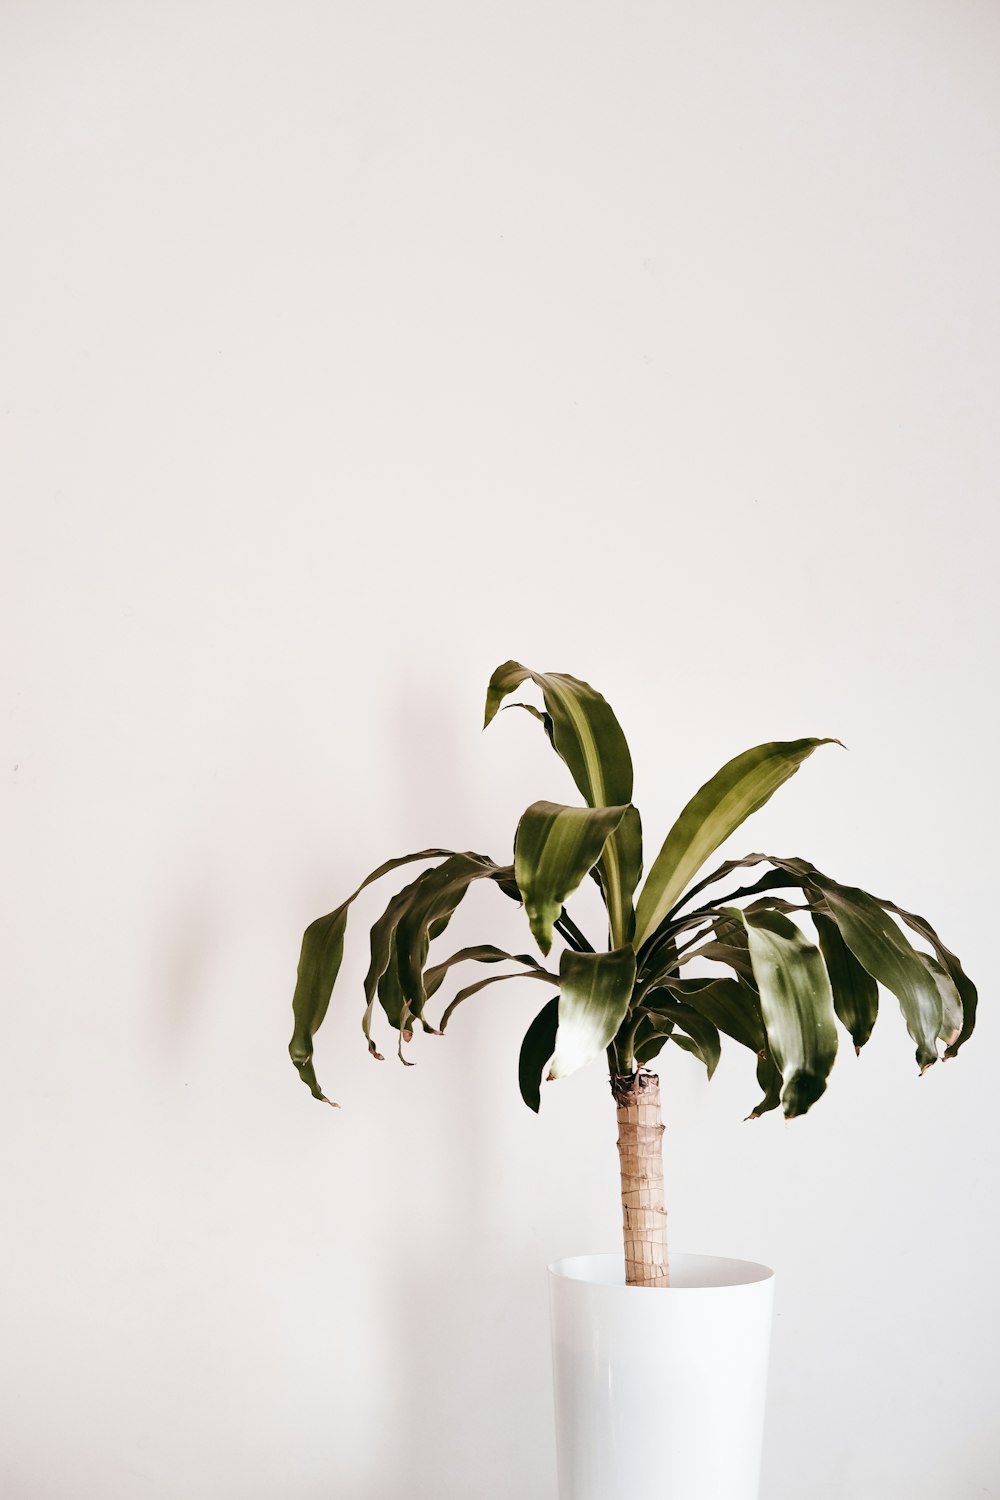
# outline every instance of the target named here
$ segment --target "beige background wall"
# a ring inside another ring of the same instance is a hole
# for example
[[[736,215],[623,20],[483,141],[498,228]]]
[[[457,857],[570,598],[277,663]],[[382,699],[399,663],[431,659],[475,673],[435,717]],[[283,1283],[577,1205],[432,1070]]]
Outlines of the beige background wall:
[[[0,1491],[7,1500],[548,1500],[555,1494],[543,1265],[559,1255],[617,1245],[614,1118],[599,1067],[548,1090],[537,1121],[516,1094],[516,1048],[540,997],[527,984],[485,993],[442,1042],[420,1039],[413,1070],[369,1062],[358,1030],[367,904],[359,904],[339,997],[320,1041],[320,1071],[342,1112],[313,1104],[284,1056],[299,932],[387,854],[439,842],[504,854],[527,801],[570,796],[570,782],[524,715],[478,732],[487,675],[506,656],[586,676],[608,693],[636,747],[637,796],[652,837],[719,762],[760,739],[835,733],[851,747],[818,755],[734,845],[790,851],[932,915],[984,989],[982,1030],[960,1060],[919,1079],[893,1002],[859,1063],[844,1049],[825,1101],[797,1125],[742,1122],[757,1093],[747,1058],[728,1054],[710,1087],[682,1053],[666,1059],[667,1165],[674,1246],[768,1260],[781,1274],[762,1500],[975,1500],[1000,1492],[996,1431],[995,811],[1000,207],[1000,12],[986,3],[445,3],[66,3],[8,0],[0,7],[0,437],[4,477],[2,962]],[[452,932],[516,938],[518,917],[477,891]]]

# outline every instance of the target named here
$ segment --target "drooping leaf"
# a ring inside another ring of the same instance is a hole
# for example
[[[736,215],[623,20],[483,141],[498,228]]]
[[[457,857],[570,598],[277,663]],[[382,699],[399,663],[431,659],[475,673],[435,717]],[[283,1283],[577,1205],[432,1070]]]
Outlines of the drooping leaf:
[[[641,1018],[636,1030],[633,1046],[633,1053],[636,1064],[640,1067],[647,1066],[659,1053],[669,1040],[674,1026],[666,1017],[646,1014]]]
[[[713,962],[723,964],[733,969],[739,979],[755,989],[756,985],[750,963],[748,949],[737,944],[726,944],[710,940],[704,944],[696,947],[681,956],[680,961],[682,965],[696,958],[706,958]]]
[[[782,1076],[769,1052],[765,1051],[758,1055],[757,1070],[757,1082],[764,1091],[763,1097],[755,1107],[747,1118],[752,1120],[759,1118],[778,1107],[781,1101]]]
[[[591,808],[630,805],[634,778],[628,745],[616,716],[602,695],[585,682],[563,673],[539,673],[511,660],[495,670],[488,688],[484,727],[489,725],[504,699],[529,679],[541,690],[549,723],[545,726],[555,750],[566,763],[581,794]],[[621,946],[629,939],[634,918],[628,884],[634,870],[636,880],[641,860],[636,854],[637,819],[626,819],[607,846],[600,867],[613,942]]]
[[[530,678],[541,690],[552,725],[553,744],[566,763],[580,792],[590,806],[626,805],[632,801],[632,764],[627,742],[615,715],[602,695],[585,682],[563,673],[538,673],[515,662],[508,662],[496,670],[489,684],[484,727],[488,726],[504,698]]]
[[[513,973],[490,975],[465,987],[459,991],[445,1009],[440,1024],[439,1030],[443,1034],[452,1015],[459,1005],[488,986],[511,979],[533,979],[558,984],[558,977],[536,966],[532,966]]]
[[[493,945],[487,944],[466,947],[451,955],[446,959],[424,971],[424,984],[427,997],[431,998],[438,990],[452,967],[463,962],[495,963],[506,961],[513,961],[527,966],[538,967],[537,961],[533,956],[525,954],[511,954]]]
[[[820,875],[816,882],[847,946],[867,971],[898,998],[911,1037],[916,1044],[918,1063],[922,1072],[937,1060],[937,1042],[942,1026],[941,997],[933,975],[892,918],[875,898],[858,888],[844,887]]]
[[[781,1100],[787,1119],[806,1112],[824,1091],[838,1049],[832,990],[822,954],[787,916],[766,910],[752,915],[729,909],[745,924],[751,960],[757,982],[768,1049],[783,1080]]]
[[[726,860],[685,892],[684,897],[675,904],[675,911],[687,905],[690,901],[711,885],[720,883],[736,870],[753,866],[770,860],[770,856],[760,853],[753,853],[738,859]],[[726,898],[719,898],[722,903]]]
[[[313,1063],[313,1040],[326,1015],[333,989],[342,963],[348,908],[367,886],[391,871],[407,863],[448,856],[453,851],[433,848],[386,861],[367,877],[349,898],[332,912],[311,923],[304,933],[293,1000],[294,1031],[288,1050],[295,1067],[315,1098],[329,1103],[318,1084]]]
[[[702,1043],[682,1032],[674,1029],[669,1039],[683,1050],[697,1057],[706,1067],[708,1078],[712,1077],[718,1060],[713,1060],[710,1052],[706,1050]]]
[[[925,918],[906,911],[891,902],[881,901],[886,910],[897,916],[908,926],[932,946],[938,962],[945,970],[956,990],[962,1007],[962,1024],[959,1034],[947,1047],[944,1054],[945,1058],[953,1058],[972,1034],[975,1024],[978,1001],[977,988],[965,972],[959,960],[943,943],[932,926]]]
[[[957,957],[944,944],[927,919],[908,911],[891,901],[862,892],[863,897],[897,918],[931,945],[938,962],[944,968],[956,990],[962,1007],[962,1025],[959,1034],[945,1050],[945,1058],[953,1058],[974,1030],[978,999],[976,987],[966,973]],[[817,890],[825,895],[828,887],[836,886],[841,891],[856,890],[832,881],[807,861],[799,859],[779,859],[773,856],[766,856],[772,863],[800,878],[811,900]],[[902,938],[907,954],[914,951],[920,959],[926,956],[915,950],[895,924],[890,922],[886,927],[892,944]],[[895,994],[893,986],[876,974],[876,978]]]
[[[431,939],[442,932],[473,882],[484,878],[496,881],[508,879],[513,875],[511,867],[500,867],[487,857],[472,853],[454,854],[441,865],[424,873],[413,885],[396,924],[393,941],[398,958],[400,986],[413,1015],[420,1016],[427,998],[423,975]]]
[[[934,956],[921,954],[922,959],[930,969],[937,984],[942,1004],[942,1022],[940,1037],[947,1047],[952,1045],[960,1034],[963,1021],[963,1008],[961,998],[956,986],[947,970]]]
[[[490,878],[508,894],[516,893],[512,866],[500,867],[485,856],[469,853],[451,853],[444,863],[426,871],[391,899],[385,911],[372,927],[370,937],[371,960],[364,984],[366,1006],[361,1025],[372,1055],[380,1057],[371,1034],[376,995],[391,1025],[398,1030],[406,1029],[400,1021],[404,1006],[407,1026],[415,1018],[422,1020],[427,995],[422,971],[432,938],[441,933],[472,882],[482,878]]]
[[[567,898],[578,888],[589,871],[596,865],[607,842],[628,811],[626,807],[573,807],[540,800],[531,805],[521,817],[515,837],[514,872],[532,932],[543,953],[548,953],[551,947],[553,926]]]
[[[539,1111],[542,1076],[555,1048],[558,1017],[559,997],[555,996],[546,1003],[528,1028],[520,1049],[518,1070],[520,1091],[525,1103],[535,1112]]]
[[[604,1051],[614,1037],[627,1013],[635,979],[635,952],[630,946],[603,953],[579,953],[565,949],[560,960],[560,991],[556,1048],[547,1075],[551,1079],[569,1076]]]
[[[861,964],[844,941],[839,927],[833,918],[820,911],[814,911],[811,916],[819,937],[819,944],[830,978],[836,1014],[850,1035],[858,1053],[870,1037],[878,1012],[878,983]]]
[[[636,908],[635,944],[639,948],[659,927],[702,864],[749,815],[760,808],[818,746],[835,742],[829,739],[808,738],[789,742],[774,742],[754,747],[731,760],[689,800],[668,835],[643,885]]]
[[[718,1030],[715,1025],[691,1005],[673,999],[668,990],[655,990],[645,998],[643,1005],[648,1014],[660,1016],[671,1022],[674,1028],[670,1038],[685,1050],[693,1052],[705,1065],[710,1080],[721,1056],[721,1044]]]
[[[505,710],[521,710],[527,712],[541,724],[550,743],[554,748],[553,733],[553,726],[551,716],[546,712],[539,710],[534,704],[517,702],[504,705]]]
[[[766,1037],[761,1016],[759,998],[756,990],[736,979],[720,978],[671,979],[664,980],[664,987],[674,997],[699,1013],[719,1030],[756,1054],[766,1047]]]

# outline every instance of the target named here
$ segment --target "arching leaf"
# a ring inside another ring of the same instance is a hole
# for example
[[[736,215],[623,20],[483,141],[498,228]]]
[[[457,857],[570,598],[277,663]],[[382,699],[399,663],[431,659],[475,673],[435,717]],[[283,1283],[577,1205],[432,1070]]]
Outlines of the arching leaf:
[[[368,876],[346,901],[330,913],[311,923],[304,932],[292,1005],[294,1026],[289,1052],[295,1067],[315,1098],[330,1103],[319,1086],[313,1064],[313,1040],[325,1017],[334,986],[342,963],[348,908],[365,888],[391,871],[405,864],[451,855],[451,850],[432,848],[386,861]]]
[[[730,908],[745,925],[751,960],[758,987],[768,1049],[783,1080],[781,1100],[787,1118],[804,1113],[823,1094],[838,1048],[831,986],[822,955],[786,915],[768,910],[749,915]]]
[[[444,960],[424,971],[424,984],[427,997],[432,997],[440,987],[452,967],[463,962],[493,963],[511,961],[533,967],[538,967],[537,960],[530,954],[511,954],[493,945],[487,944],[466,947],[454,953]]]
[[[664,980],[664,987],[672,997],[698,1012],[718,1029],[756,1054],[766,1047],[766,1036],[761,1016],[759,997],[756,990],[736,979],[720,978],[671,979]]]
[[[440,866],[426,872],[411,886],[396,925],[393,941],[398,957],[399,977],[404,996],[413,1014],[421,1016],[426,999],[423,971],[427,959],[431,938],[442,932],[473,882],[483,878],[498,881],[511,878],[512,867],[500,867],[487,857],[472,853],[454,854]]]
[[[878,987],[876,981],[860,963],[844,941],[839,927],[833,918],[816,910],[812,916],[832,987],[835,1012],[851,1037],[858,1053],[870,1037],[878,1012]]]
[[[659,1016],[669,1021],[685,1035],[680,1035],[676,1028],[671,1034],[671,1039],[685,1050],[692,1051],[705,1065],[710,1080],[721,1056],[721,1044],[718,1030],[715,1025],[691,1005],[673,999],[668,990],[655,990],[643,1001],[643,1008],[651,1016]]]
[[[465,987],[456,994],[443,1013],[439,1030],[443,1034],[452,1015],[459,1005],[488,986],[511,979],[533,979],[558,984],[558,977],[540,968],[534,966],[512,973],[490,975]]]
[[[519,1084],[522,1097],[530,1109],[537,1113],[540,1106],[540,1093],[542,1076],[554,1052],[558,1022],[559,996],[555,996],[548,1001],[529,1026],[521,1045],[519,1057]]]
[[[521,817],[516,833],[514,853],[514,872],[532,932],[543,953],[548,953],[551,947],[553,926],[567,898],[577,890],[585,877],[598,861],[609,838],[621,822],[628,809],[624,807],[572,807],[540,800],[531,805]]]
[[[636,908],[635,946],[639,947],[657,930],[702,864],[749,815],[760,808],[818,746],[836,742],[829,739],[806,738],[790,742],[766,743],[744,752],[727,763],[690,800],[671,829],[645,881]]]
[[[952,1059],[974,1031],[978,1002],[977,988],[965,972],[959,960],[943,943],[932,926],[925,918],[906,911],[891,902],[881,901],[886,910],[896,915],[908,926],[932,945],[938,962],[945,970],[956,990],[962,1007],[962,1024],[958,1035],[947,1046],[944,1056]]]
[[[657,1056],[670,1038],[673,1031],[673,1024],[665,1016],[646,1014],[641,1019],[636,1029],[633,1047],[634,1060],[639,1067],[644,1067]]]
[[[846,944],[866,970],[897,997],[911,1036],[916,1044],[918,1063],[922,1072],[937,1060],[937,1042],[942,1026],[941,997],[933,975],[888,913],[876,899],[858,888],[844,887],[820,875],[815,881]]]
[[[539,673],[511,660],[496,669],[488,687],[484,727],[489,725],[504,699],[529,679],[541,690],[549,723],[545,725],[553,746],[566,763],[581,794],[591,808],[630,805],[633,781],[631,758],[627,742],[613,710],[601,694],[585,682],[563,673]],[[608,907],[610,928],[615,945],[623,945],[629,939],[633,923],[632,898],[642,858],[635,848],[638,831],[638,819],[627,819],[610,841],[599,865]]]
[[[958,990],[945,967],[930,955],[921,954],[922,959],[931,971],[937,984],[942,1004],[942,1022],[940,1038],[947,1046],[951,1046],[960,1034],[963,1021],[963,1011],[962,1002]]]
[[[782,1077],[770,1053],[766,1051],[758,1055],[757,1070],[757,1080],[764,1093],[763,1097],[754,1108],[747,1119],[751,1120],[759,1118],[778,1107],[781,1100]]]
[[[487,857],[471,853],[452,853],[444,863],[428,870],[392,898],[382,916],[373,924],[370,936],[371,958],[364,984],[366,1006],[361,1025],[372,1055],[380,1058],[371,1035],[376,995],[391,1025],[398,1030],[406,1030],[414,1018],[422,1020],[427,993],[422,970],[428,954],[430,941],[445,929],[455,909],[475,879],[490,878],[506,893],[515,892],[512,866],[500,867]]]

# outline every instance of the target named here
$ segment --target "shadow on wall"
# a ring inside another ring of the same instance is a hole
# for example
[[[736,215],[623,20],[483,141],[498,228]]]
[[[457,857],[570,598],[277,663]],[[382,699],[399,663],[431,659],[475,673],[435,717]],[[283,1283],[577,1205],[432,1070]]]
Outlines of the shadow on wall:
[[[157,932],[151,936],[149,958],[153,970],[150,989],[161,1001],[156,1007],[156,1041],[163,1055],[177,1059],[190,1047],[208,991],[209,976],[219,951],[220,916],[207,884],[200,879],[177,889],[172,907],[164,916]]]
[[[421,1226],[419,1262],[407,1253],[407,1225],[400,1224],[400,1265],[386,1299],[387,1324],[394,1332],[394,1368],[385,1372],[384,1449],[380,1459],[378,1484],[362,1500],[383,1500],[387,1493],[432,1499],[475,1492],[478,1500],[500,1500],[514,1491],[530,1500],[547,1492],[529,1443],[512,1441],[512,1434],[532,1428],[532,1421],[521,1422],[518,1406],[532,1399],[532,1380],[501,1390],[498,1371],[518,1369],[508,1346],[522,1343],[521,1317],[539,1325],[537,1345],[548,1357],[544,1286],[535,1266],[518,1265],[496,1241],[497,1208],[491,1167],[497,1143],[491,1138],[488,1100],[498,1081],[485,1027],[468,1026],[454,1039],[451,1066],[425,1081],[438,1092],[433,1138],[410,1143],[413,1150],[432,1152],[443,1183],[440,1223]],[[391,713],[394,781],[387,800],[399,821],[391,841],[400,851],[435,844],[462,849],[476,845],[469,833],[483,821],[458,747],[467,743],[454,706],[462,696],[414,690],[412,680],[399,676]],[[496,1432],[496,1451],[488,1452],[490,1428]],[[442,953],[452,950],[442,936]]]
[[[457,705],[462,703],[462,694],[445,690],[441,684],[421,684],[418,690],[410,674],[400,671],[392,688],[391,706],[386,711],[385,734],[392,747],[392,784],[384,789],[384,805],[392,810],[392,843],[401,851],[434,845],[464,849],[468,847],[469,831],[477,825],[477,815],[466,769],[457,750],[466,740]]]

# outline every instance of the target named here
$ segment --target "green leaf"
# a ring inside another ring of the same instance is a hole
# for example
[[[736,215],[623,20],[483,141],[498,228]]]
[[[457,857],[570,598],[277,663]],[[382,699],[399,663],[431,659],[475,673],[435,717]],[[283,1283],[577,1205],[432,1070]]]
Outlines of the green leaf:
[[[635,947],[648,940],[667,916],[695,873],[717,848],[751,814],[760,808],[818,746],[838,742],[827,739],[808,738],[789,742],[775,742],[757,746],[732,759],[690,799],[670,831],[646,879],[636,907]]]
[[[975,1024],[978,1002],[977,988],[965,972],[958,958],[944,945],[931,925],[925,918],[906,911],[891,902],[881,901],[886,910],[896,915],[908,926],[932,945],[939,964],[944,968],[956,990],[962,1007],[962,1024],[958,1036],[948,1045],[944,1054],[945,1058],[953,1058],[972,1034]]]
[[[348,907],[366,887],[403,864],[450,855],[451,851],[433,848],[386,861],[367,877],[349,898],[332,912],[311,923],[304,933],[293,1000],[294,1031],[288,1050],[295,1067],[315,1098],[331,1104],[318,1085],[313,1063],[313,1040],[326,1015],[333,989],[342,964]]]
[[[542,1075],[554,1052],[558,1022],[559,997],[555,996],[548,1001],[531,1023],[522,1042],[519,1057],[519,1083],[522,1099],[536,1114],[539,1110]]]
[[[679,1036],[675,1029],[670,1038],[685,1050],[693,1052],[705,1064],[709,1080],[713,1076],[721,1055],[721,1044],[717,1027],[691,1005],[674,1000],[667,990],[655,990],[644,1000],[643,1007],[648,1014],[664,1018],[683,1031],[684,1036]]]
[[[782,1077],[769,1052],[765,1051],[758,1056],[757,1071],[758,1084],[764,1091],[764,1095],[747,1118],[756,1119],[780,1106]]]
[[[533,956],[525,954],[511,954],[493,945],[488,944],[465,947],[446,959],[424,971],[424,986],[428,998],[432,997],[440,987],[451,968],[457,964],[468,961],[483,963],[492,963],[511,961],[538,968],[537,961]]]
[[[493,984],[508,980],[528,978],[558,984],[558,977],[536,966],[512,973],[490,975],[460,990],[445,1009],[440,1024],[440,1032],[443,1034],[452,1015],[458,1006],[473,995]]]
[[[431,939],[442,932],[472,883],[480,879],[503,880],[512,876],[511,867],[500,867],[487,857],[473,853],[453,854],[441,865],[423,873],[411,887],[396,924],[393,941],[398,958],[399,978],[404,997],[415,1017],[421,1015],[427,997],[423,974]]]
[[[819,875],[813,882],[818,886],[846,944],[866,970],[897,997],[916,1048],[917,1060],[922,1072],[937,1060],[937,1041],[942,1025],[942,1004],[935,978],[898,926],[875,898],[860,889],[842,886]]]
[[[870,1037],[878,1012],[878,983],[860,963],[844,941],[836,920],[820,911],[814,911],[811,916],[818,933],[819,943],[831,982],[836,1014],[849,1033],[858,1054]]]
[[[523,899],[531,930],[543,953],[550,952],[554,922],[559,918],[564,902],[578,888],[589,871],[596,865],[606,844],[628,809],[624,807],[572,807],[540,800],[531,805],[521,817],[515,837],[514,874]]]
[[[483,855],[451,853],[444,863],[426,871],[391,899],[383,915],[372,925],[370,938],[371,960],[364,984],[366,1007],[361,1025],[372,1055],[380,1058],[371,1035],[375,998],[379,1000],[391,1025],[402,1032],[414,1017],[422,1019],[427,993],[423,972],[431,939],[442,932],[473,881],[489,877],[507,893],[513,884],[513,867],[500,867]]]
[[[761,1016],[759,998],[756,990],[736,979],[722,978],[707,978],[685,979],[670,978],[664,981],[664,987],[674,997],[699,1013],[716,1028],[756,1054],[766,1048],[766,1036]]]
[[[659,1053],[669,1040],[673,1030],[673,1024],[664,1016],[647,1015],[642,1016],[637,1027],[632,1050],[636,1064],[640,1067],[647,1066]]]
[[[920,956],[931,971],[937,984],[942,1004],[942,1024],[939,1036],[947,1047],[952,1045],[961,1033],[963,1021],[963,1008],[960,994],[950,975],[943,965],[930,955],[922,954]]]
[[[627,741],[614,713],[602,695],[585,682],[563,673],[539,673],[511,660],[496,669],[488,687],[484,727],[489,725],[504,699],[529,679],[541,690],[549,723],[545,726],[554,748],[566,763],[581,794],[591,808],[630,805],[634,778]],[[638,817],[626,819],[606,848],[600,867],[613,943],[621,946],[629,939],[634,918],[631,902],[642,859],[637,855]]]
[[[838,1049],[831,985],[821,953],[788,917],[770,910],[748,915],[732,908],[731,913],[744,923],[760,997],[761,1011],[770,1053],[783,1081],[781,1100],[787,1119],[803,1113],[823,1094]]]
[[[642,829],[639,811],[635,806],[629,805],[610,842],[616,853],[617,862],[614,867],[618,885],[608,884],[607,847],[604,856],[591,872],[600,887],[609,916],[609,928],[612,945],[616,942],[612,918],[616,899],[621,912],[622,942],[631,941],[635,927],[633,900],[642,872]]]
[[[579,953],[566,949],[561,956],[560,969],[559,1025],[548,1077],[554,1079],[569,1076],[604,1051],[614,1037],[627,1014],[635,980],[635,952],[630,946],[603,953]]]

